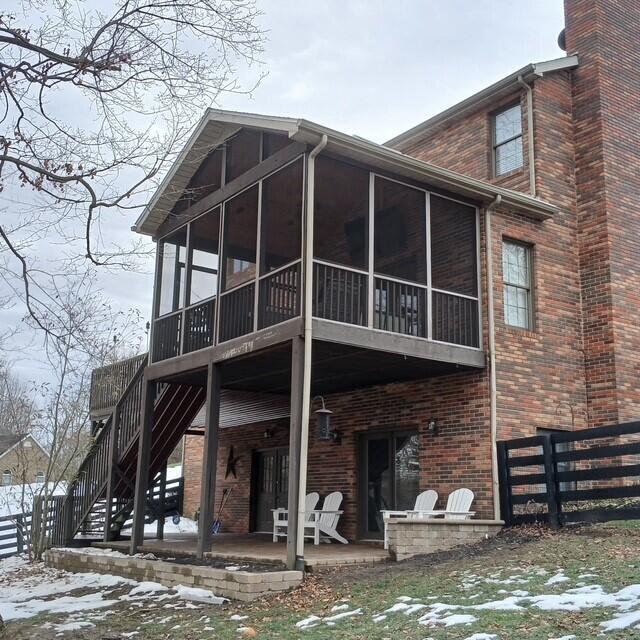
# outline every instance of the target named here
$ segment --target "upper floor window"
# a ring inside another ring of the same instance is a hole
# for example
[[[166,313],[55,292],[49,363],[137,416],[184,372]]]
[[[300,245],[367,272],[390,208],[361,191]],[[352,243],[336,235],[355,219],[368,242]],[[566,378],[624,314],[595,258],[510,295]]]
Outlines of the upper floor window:
[[[521,107],[519,103],[493,115],[493,152],[494,172],[495,176],[500,176],[522,168],[523,164],[522,135],[522,118]]]
[[[2,483],[5,487],[12,484],[12,472],[9,470],[4,470],[2,474]]]
[[[503,241],[503,271],[504,293],[504,316],[506,324],[525,329],[531,329],[533,324],[532,301],[532,271],[531,246],[511,241]]]
[[[39,470],[36,474],[36,483],[40,484],[44,483],[45,479],[45,475],[44,472],[40,471]]]

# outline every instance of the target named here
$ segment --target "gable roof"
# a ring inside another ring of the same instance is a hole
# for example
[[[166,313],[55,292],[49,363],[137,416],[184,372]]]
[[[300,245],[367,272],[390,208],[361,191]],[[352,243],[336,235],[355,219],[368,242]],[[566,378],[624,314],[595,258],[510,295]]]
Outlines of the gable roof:
[[[11,449],[23,439],[23,436],[16,435],[12,434],[0,434],[0,456],[4,455],[7,451]]]
[[[536,63],[531,63],[443,111],[387,141],[385,145],[392,147],[406,147],[408,143],[428,130],[444,124],[453,119],[479,108],[486,103],[503,97],[514,91],[519,84],[519,80],[529,83],[547,74],[576,68],[579,63],[577,54]]]
[[[389,147],[375,143],[360,137],[346,134],[307,120],[212,109],[208,109],[133,227],[134,231],[153,236],[166,219],[191,178],[209,152],[244,127],[286,134],[291,140],[315,146],[327,135],[326,151],[365,164],[373,169],[384,170],[402,177],[407,177],[485,204],[492,202],[500,194],[504,207],[539,220],[549,218],[558,211],[557,207],[526,194],[497,186],[414,158]]]
[[[31,433],[25,435],[5,434],[0,434],[0,459],[7,454],[25,440],[30,439],[34,444],[37,447],[49,458],[49,454],[45,449]]]

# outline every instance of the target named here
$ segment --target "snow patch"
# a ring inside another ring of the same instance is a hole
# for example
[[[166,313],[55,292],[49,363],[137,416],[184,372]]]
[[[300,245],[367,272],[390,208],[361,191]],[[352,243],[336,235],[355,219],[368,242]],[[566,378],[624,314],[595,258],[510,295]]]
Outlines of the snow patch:
[[[600,625],[606,633],[607,632],[622,630],[640,623],[640,610],[636,610],[613,618],[604,622],[600,623]]]
[[[174,588],[179,597],[185,600],[189,600],[209,604],[215,604],[220,605],[230,601],[226,598],[217,596],[209,590],[182,585],[178,585]]]
[[[560,571],[546,581],[545,585],[550,586],[571,580],[561,571]]]

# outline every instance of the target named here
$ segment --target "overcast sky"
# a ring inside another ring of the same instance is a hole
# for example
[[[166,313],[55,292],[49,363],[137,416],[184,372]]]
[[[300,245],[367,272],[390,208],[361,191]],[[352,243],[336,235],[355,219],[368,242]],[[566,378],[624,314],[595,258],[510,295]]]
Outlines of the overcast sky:
[[[220,108],[306,118],[345,132],[382,142],[446,108],[528,63],[559,57],[565,54],[557,47],[557,37],[564,24],[563,0],[257,0],[264,14],[260,21],[268,32],[262,67],[268,74],[251,96],[225,96],[220,100]],[[138,307],[148,318],[152,287],[152,269],[150,264],[143,273],[104,273],[99,280],[107,298],[122,308]],[[35,339],[32,355],[26,354],[16,363],[16,372],[25,379],[40,378]],[[136,215],[114,219],[114,233],[122,233],[132,225]],[[255,69],[240,74],[249,83],[257,75]]]

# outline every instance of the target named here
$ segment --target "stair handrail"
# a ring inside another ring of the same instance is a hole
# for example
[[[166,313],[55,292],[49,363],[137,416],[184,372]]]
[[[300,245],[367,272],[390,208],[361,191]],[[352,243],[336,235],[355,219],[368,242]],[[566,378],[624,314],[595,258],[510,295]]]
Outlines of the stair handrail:
[[[75,512],[73,503],[75,490],[81,477],[102,445],[105,438],[109,437],[118,438],[119,424],[118,415],[122,405],[143,374],[148,362],[148,358],[144,358],[118,399],[112,411],[90,448],[69,485],[63,506],[64,514],[63,520],[65,530],[63,539],[70,541],[77,532],[97,498],[102,492],[105,479],[97,485],[97,489],[93,498],[89,500],[90,504],[88,509],[83,510],[79,517],[74,521]]]

